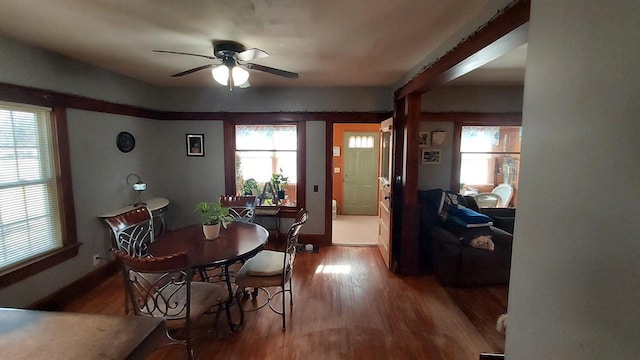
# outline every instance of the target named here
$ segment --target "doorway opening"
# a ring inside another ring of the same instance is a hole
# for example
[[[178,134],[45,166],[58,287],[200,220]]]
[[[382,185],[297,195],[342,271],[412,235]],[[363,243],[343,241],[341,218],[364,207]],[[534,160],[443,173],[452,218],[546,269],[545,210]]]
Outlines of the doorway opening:
[[[341,123],[333,125],[333,157],[332,222],[332,244],[336,245],[357,246],[376,246],[378,241],[378,219],[377,215],[378,193],[379,134],[380,124]]]

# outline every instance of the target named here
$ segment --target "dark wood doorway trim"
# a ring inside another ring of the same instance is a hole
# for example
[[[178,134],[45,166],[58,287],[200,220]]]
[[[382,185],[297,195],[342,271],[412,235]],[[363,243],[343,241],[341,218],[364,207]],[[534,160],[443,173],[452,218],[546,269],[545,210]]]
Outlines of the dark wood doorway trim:
[[[349,115],[331,117],[329,115],[325,120],[325,137],[326,139],[325,154],[325,217],[324,231],[325,237],[319,245],[331,245],[332,241],[332,212],[333,174],[333,158],[334,124],[359,123],[380,123],[391,116],[391,112],[382,112],[380,113],[368,113],[365,117],[363,113]]]
[[[394,183],[398,182],[402,184],[402,203],[395,206],[393,210],[394,228],[393,234],[400,234],[398,238],[394,238],[392,242],[395,248],[393,262],[398,261],[398,273],[411,275],[420,273],[420,254],[417,250],[419,241],[417,221],[417,194],[418,188],[417,177],[419,164],[416,158],[419,147],[419,125],[422,94],[478,68],[527,42],[530,7],[530,0],[521,0],[513,3],[482,27],[416,76],[405,85],[394,92],[395,115],[404,114],[405,122],[398,131],[402,131],[406,142],[401,150],[396,148],[395,163],[402,164],[402,168],[396,170]],[[403,214],[395,214],[400,209]]]

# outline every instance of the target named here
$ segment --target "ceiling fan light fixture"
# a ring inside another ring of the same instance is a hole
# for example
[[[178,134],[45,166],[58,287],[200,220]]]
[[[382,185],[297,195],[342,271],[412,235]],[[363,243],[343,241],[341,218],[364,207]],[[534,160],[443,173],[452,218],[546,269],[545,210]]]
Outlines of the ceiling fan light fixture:
[[[226,86],[228,85],[229,73],[229,69],[225,64],[221,64],[221,65],[215,67],[211,70],[213,78],[215,79],[215,81],[222,85]]]
[[[249,72],[241,67],[235,65],[232,69],[231,74],[233,78],[233,82],[235,86],[240,86],[247,82],[249,78]]]

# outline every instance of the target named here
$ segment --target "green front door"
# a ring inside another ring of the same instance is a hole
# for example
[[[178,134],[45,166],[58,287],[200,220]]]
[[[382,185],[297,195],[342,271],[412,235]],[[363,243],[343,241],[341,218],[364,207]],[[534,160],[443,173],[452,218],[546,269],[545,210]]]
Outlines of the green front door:
[[[345,142],[344,147],[345,151],[344,174],[343,214],[348,215],[377,215],[378,169],[378,162],[379,132],[345,132]]]

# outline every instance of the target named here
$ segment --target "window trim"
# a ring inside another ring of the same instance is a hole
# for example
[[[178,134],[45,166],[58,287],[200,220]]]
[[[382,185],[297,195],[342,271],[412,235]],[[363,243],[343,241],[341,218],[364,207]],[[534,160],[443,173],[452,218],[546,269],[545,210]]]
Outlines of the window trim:
[[[56,171],[56,177],[63,246],[45,253],[37,257],[25,260],[5,269],[0,272],[0,289],[4,288],[61,263],[79,254],[79,245],[77,237],[74,202],[72,189],[69,142],[66,109],[55,106],[50,113],[53,154]],[[42,106],[45,104],[29,104],[33,105]]]
[[[445,114],[441,113],[429,113],[430,120],[437,121],[454,121],[454,134],[452,152],[452,162],[450,190],[458,192],[460,185],[461,151],[460,153],[461,144],[462,126],[522,126],[522,112],[516,113],[449,113]]]
[[[280,207],[280,217],[290,218],[294,218],[298,210],[306,206],[306,125],[305,121],[293,121],[285,119],[277,114],[271,114],[268,118],[252,119],[248,119],[224,121],[224,142],[225,194],[235,194],[236,189],[235,178],[235,125],[271,125],[294,124],[297,126],[297,193],[296,206]]]

